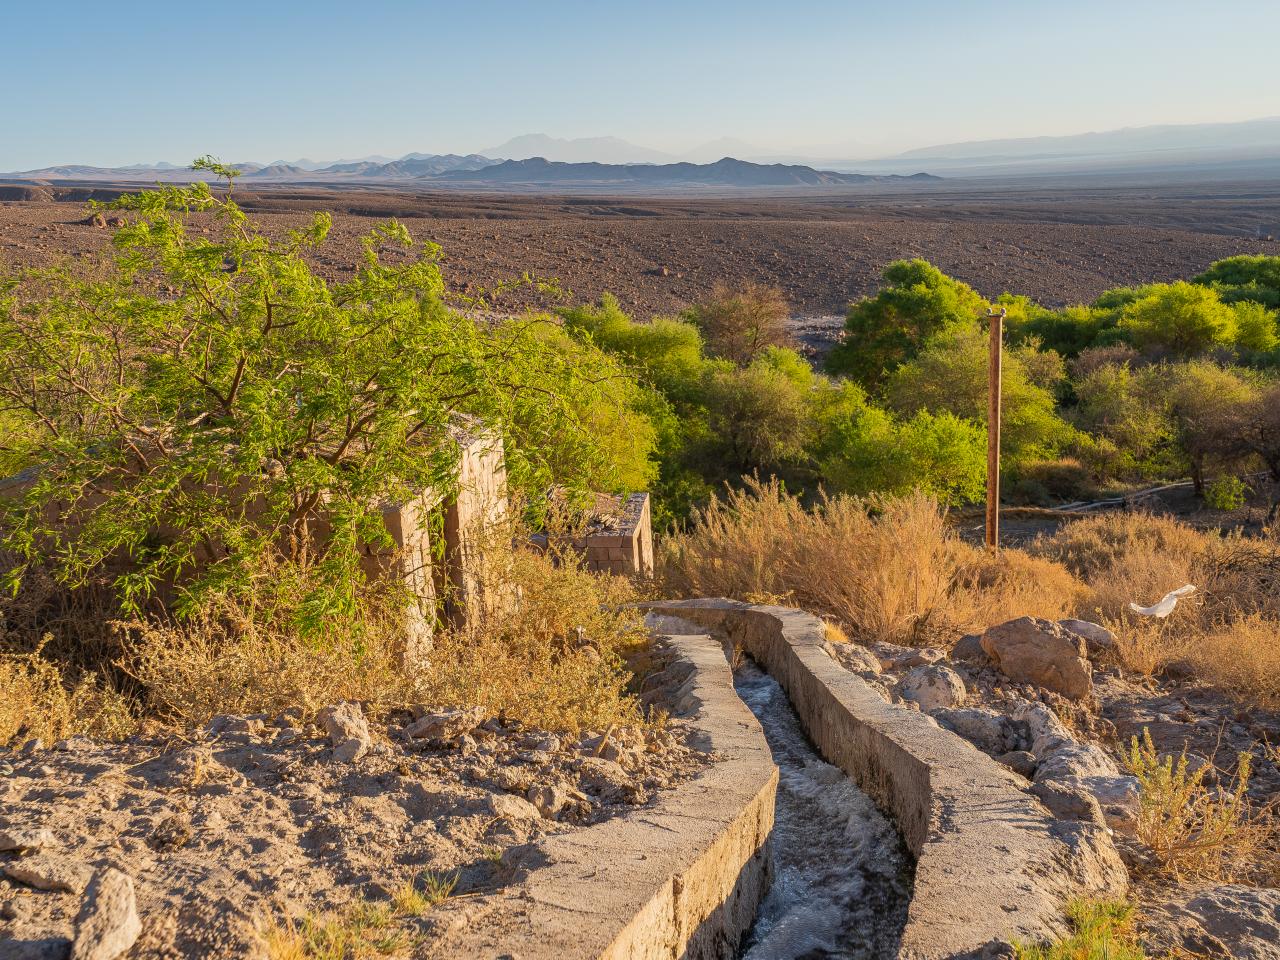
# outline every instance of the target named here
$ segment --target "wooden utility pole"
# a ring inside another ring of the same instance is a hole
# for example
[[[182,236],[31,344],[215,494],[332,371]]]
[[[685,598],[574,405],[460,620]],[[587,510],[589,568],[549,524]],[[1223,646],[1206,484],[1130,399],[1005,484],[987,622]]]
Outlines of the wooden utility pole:
[[[1002,342],[1003,320],[1006,314],[1005,308],[988,311],[990,330],[988,432],[987,498],[986,503],[986,547],[995,551],[999,546],[999,512],[1001,401]]]

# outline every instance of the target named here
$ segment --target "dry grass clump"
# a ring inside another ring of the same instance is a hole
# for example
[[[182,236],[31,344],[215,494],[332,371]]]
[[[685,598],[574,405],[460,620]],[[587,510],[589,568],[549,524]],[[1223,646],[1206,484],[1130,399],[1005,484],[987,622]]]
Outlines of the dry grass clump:
[[[359,899],[340,912],[319,915],[309,914],[298,920],[292,918],[270,917],[259,927],[269,960],[371,960],[375,958],[402,957],[416,946],[421,938],[409,921],[420,913],[402,909],[398,902],[386,903]]]
[[[1149,675],[1176,661],[1190,669],[1196,676],[1254,704],[1280,708],[1280,541],[1200,531],[1171,518],[1140,514],[1109,514],[1072,521],[1050,536],[1039,538],[1031,549],[1036,555],[1063,563],[1087,582],[1088,590],[1079,614],[1104,621],[1116,631],[1119,657],[1126,667]],[[1149,604],[1186,583],[1197,585],[1197,593],[1182,600],[1165,621],[1133,616],[1128,603]]]
[[[636,600],[634,589],[626,579],[591,574],[572,551],[558,557],[519,552],[513,557],[512,574],[523,589],[519,613],[474,625],[469,631],[446,635],[437,642],[430,669],[420,679],[417,696],[424,701],[443,704],[477,704],[510,718],[554,730],[606,729],[610,725],[634,725],[643,722],[638,701],[627,692],[633,677],[624,662],[648,644],[641,614],[626,605]]]
[[[959,540],[935,500],[921,493],[900,497],[827,497],[809,509],[774,482],[753,481],[712,502],[696,516],[690,530],[667,540],[658,575],[669,592],[685,596],[724,596],[750,600],[775,599],[833,618],[863,640],[914,644],[950,642],[964,632],[1019,615],[1062,616],[1075,606],[1081,587],[1061,566],[1011,550],[994,557]]]
[[[75,682],[70,681],[56,663],[45,658],[41,649],[28,653],[0,653],[0,746],[18,745],[33,738],[41,739],[46,746],[75,734],[86,734],[105,739],[118,739],[128,735],[137,724],[127,697],[92,675],[85,675]]]
[[[1146,730],[1142,739],[1132,738],[1124,765],[1141,783],[1141,811],[1138,822],[1138,838],[1152,851],[1157,871],[1179,880],[1246,882],[1268,878],[1280,834],[1271,811],[1256,809],[1247,796],[1252,758],[1248,752],[1239,754],[1236,774],[1220,789],[1206,784],[1207,764],[1192,768],[1185,751],[1178,757],[1160,755]]]
[[[203,724],[216,714],[272,713],[295,706],[310,714],[338,700],[359,700],[374,715],[420,701],[443,707],[480,705],[509,718],[550,729],[574,731],[642,721],[638,702],[626,692],[630,678],[622,657],[647,639],[639,613],[618,607],[635,598],[626,580],[589,574],[574,556],[561,561],[527,552],[513,552],[504,568],[522,590],[515,610],[495,606],[488,617],[465,630],[439,633],[427,669],[406,671],[402,665],[403,626],[395,596],[372,596],[365,599],[364,616],[337,619],[322,637],[301,638],[288,621],[260,608],[225,599],[182,621],[139,625],[125,667],[145,691],[149,711],[179,726]]]

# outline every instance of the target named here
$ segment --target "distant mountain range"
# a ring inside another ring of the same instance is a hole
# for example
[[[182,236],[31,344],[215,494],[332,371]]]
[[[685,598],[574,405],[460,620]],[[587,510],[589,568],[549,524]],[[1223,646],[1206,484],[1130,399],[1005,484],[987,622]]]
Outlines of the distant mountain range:
[[[1167,172],[1200,176],[1280,176],[1280,117],[1241,122],[1151,126],[1064,136],[975,141],[938,145],[872,159],[773,152],[735,139],[714,140],[678,156],[609,137],[563,139],[541,134],[527,134],[474,154],[411,153],[397,159],[378,155],[339,161],[300,160],[235,164],[249,182],[337,184],[344,183],[555,186],[560,185],[704,186],[731,187],[832,186],[863,183],[886,178],[913,178],[923,170],[937,177],[1003,177],[1071,174]],[[187,167],[163,162],[109,168],[67,164],[0,176],[12,180],[63,180],[127,182],[184,181],[194,176]],[[809,148],[821,152],[857,148],[846,146]]]
[[[805,165],[759,164],[726,157],[713,163],[630,164],[576,163],[554,162],[538,157],[530,159],[506,161],[477,170],[453,170],[436,177],[440,181],[540,186],[567,185],[602,185],[671,187],[689,185],[733,187],[834,186],[885,181],[931,181],[940,179],[926,173],[918,173],[908,177],[858,174],[817,170]]]
[[[464,156],[411,154],[398,160],[369,159],[324,165],[280,162],[266,165],[251,163],[234,164],[247,183],[332,184],[413,184],[423,186],[599,187],[638,188],[720,187],[733,188],[853,185],[884,181],[920,182],[939,179],[923,172],[909,176],[831,172],[794,164],[760,164],[725,157],[713,163],[619,164],[593,162],[573,163],[553,161],[541,157],[501,161],[474,154]],[[8,176],[27,181],[63,180],[128,182],[190,180],[194,175],[190,170],[166,164],[106,168],[76,165],[45,168]]]

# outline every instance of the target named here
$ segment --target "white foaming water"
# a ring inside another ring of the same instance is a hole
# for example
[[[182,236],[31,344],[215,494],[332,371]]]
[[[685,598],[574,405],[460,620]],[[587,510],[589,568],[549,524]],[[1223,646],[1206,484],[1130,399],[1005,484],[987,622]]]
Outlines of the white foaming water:
[[[863,960],[894,955],[905,922],[911,887],[910,863],[895,828],[841,770],[823,761],[808,741],[783,689],[767,674],[749,661],[735,674],[735,686],[740,696],[760,721],[780,772],[775,824],[770,843],[775,878],[740,955],[743,960]]]

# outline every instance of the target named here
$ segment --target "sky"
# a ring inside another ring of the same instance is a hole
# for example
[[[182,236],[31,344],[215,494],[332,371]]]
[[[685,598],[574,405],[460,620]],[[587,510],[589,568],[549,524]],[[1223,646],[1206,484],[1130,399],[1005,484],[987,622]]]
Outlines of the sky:
[[[410,2],[406,0],[291,0],[225,5],[167,2],[0,0],[0,22],[7,37],[0,63],[0,87],[7,95],[0,131],[0,171],[66,163],[116,165],[163,160],[182,163],[207,152],[233,162],[479,151],[528,132],[563,137],[614,136],[676,154],[722,136],[740,139],[770,151],[862,158],[940,142],[1063,134],[1151,124],[1241,120],[1280,115],[1275,39],[1280,33],[1280,0],[883,0],[771,0],[627,0],[566,0]]]

